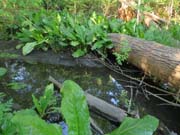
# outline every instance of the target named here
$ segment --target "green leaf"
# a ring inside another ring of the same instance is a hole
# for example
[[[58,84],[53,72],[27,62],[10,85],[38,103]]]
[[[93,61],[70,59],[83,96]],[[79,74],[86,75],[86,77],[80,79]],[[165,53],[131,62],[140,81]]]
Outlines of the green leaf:
[[[159,123],[158,119],[152,116],[148,115],[143,118],[141,119],[136,119],[127,117],[123,122],[120,127],[112,132],[112,133],[106,135],[153,135],[153,133],[157,128]]]
[[[85,27],[81,25],[82,26],[76,25],[75,29],[76,33],[76,35],[81,43],[84,44],[85,44],[86,35],[86,31],[87,31]]]
[[[101,40],[103,41],[97,41],[91,48],[91,50],[99,49],[102,48],[105,42],[106,41]]]
[[[45,115],[47,108],[54,104],[55,102],[54,95],[53,97],[54,93],[54,85],[52,84],[50,84],[46,86],[45,91],[43,95],[44,96],[41,96],[39,100],[33,95],[32,94],[33,102],[37,110],[41,117],[43,117]]]
[[[80,44],[78,41],[71,41],[70,45],[71,43],[71,46],[75,47]]]
[[[23,55],[26,55],[30,53],[35,49],[33,48],[39,44],[36,42],[29,42],[31,43],[26,43],[24,47],[23,46],[22,51]]]
[[[40,115],[41,115],[43,111],[42,110],[41,104],[40,104],[38,99],[33,95],[32,96],[33,102],[35,107]]]
[[[0,67],[0,77],[4,76],[7,72],[7,69],[5,68]]]
[[[77,58],[81,56],[85,55],[86,51],[82,50],[83,49],[78,49],[71,55],[76,58]]]
[[[47,123],[38,116],[35,111],[31,110],[21,110],[23,111],[16,112],[14,117],[13,117],[11,121],[15,126],[16,124],[16,131],[18,135],[62,135],[62,131],[60,127],[61,126],[59,126],[55,124],[49,124]]]
[[[81,87],[74,82],[70,80],[68,80],[64,82],[61,89],[62,97],[61,107],[61,111],[65,119],[68,126],[69,132],[68,130],[68,135],[91,135],[90,125],[89,114],[88,108],[85,96],[84,97],[84,93],[81,88]]]
[[[11,82],[13,83],[8,83],[7,85],[10,89],[17,90],[23,89],[28,86],[24,83],[18,82]]]

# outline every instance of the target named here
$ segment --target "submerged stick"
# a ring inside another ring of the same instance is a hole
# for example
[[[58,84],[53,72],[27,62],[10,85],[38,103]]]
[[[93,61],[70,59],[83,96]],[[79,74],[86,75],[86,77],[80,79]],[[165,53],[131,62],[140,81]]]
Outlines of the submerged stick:
[[[90,109],[104,117],[109,120],[115,122],[122,122],[127,115],[126,111],[117,107],[114,106],[94,96],[85,92],[85,94],[88,104],[90,108]],[[49,81],[53,83],[59,88],[61,88],[61,84],[51,76],[49,77]]]
[[[91,127],[97,132],[101,135],[104,135],[104,133],[99,127],[94,120],[90,117],[90,119]]]
[[[115,122],[122,122],[127,115],[125,111],[110,104],[96,97],[91,95],[92,94],[85,93],[88,104],[91,110],[92,110],[104,117],[109,120]]]

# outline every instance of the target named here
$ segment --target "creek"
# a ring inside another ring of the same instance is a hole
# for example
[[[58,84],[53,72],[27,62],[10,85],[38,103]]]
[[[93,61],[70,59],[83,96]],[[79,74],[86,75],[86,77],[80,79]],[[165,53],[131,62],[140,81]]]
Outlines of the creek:
[[[8,71],[5,77],[1,78],[0,88],[1,86],[0,92],[4,92],[7,96],[7,98],[12,98],[14,103],[14,108],[18,110],[24,108],[32,107],[32,94],[37,96],[41,96],[45,87],[49,82],[47,77],[52,76],[55,78],[61,83],[66,80],[72,80],[79,84],[83,89],[85,91],[118,107],[126,109],[128,108],[127,101],[130,97],[131,93],[130,86],[135,82],[124,77],[120,74],[118,74],[100,64],[94,63],[94,66],[92,66],[93,62],[92,61],[88,62],[91,64],[85,63],[84,65],[84,61],[74,62],[76,60],[72,60],[65,59],[61,64],[53,63],[51,60],[52,55],[48,57],[41,57],[41,59],[46,59],[49,57],[49,62],[37,61],[37,55],[35,55],[36,59],[32,61],[32,59],[25,60],[12,58],[14,59],[0,58],[0,67],[5,67]],[[153,115],[159,119],[163,123],[172,131],[180,133],[180,114],[179,116],[180,109],[170,106],[162,105],[162,102],[157,99],[150,96],[146,99],[143,92],[138,92],[133,91],[133,99],[131,107],[132,110],[138,112],[140,116],[147,114]],[[92,116],[102,130],[106,133],[112,131],[116,126],[112,124],[108,121],[94,113],[91,113]],[[122,96],[120,93],[121,89],[114,83],[112,82],[112,78],[109,76],[112,76],[117,82],[120,85],[128,92],[128,97],[122,100]],[[26,86],[18,90],[13,90],[7,85],[10,83],[15,83],[13,82],[26,84],[24,85]],[[131,75],[135,77],[141,76],[141,72],[137,69],[133,69],[130,65],[126,70],[129,70]],[[151,91],[153,89],[146,88]],[[3,53],[7,51],[3,51]]]

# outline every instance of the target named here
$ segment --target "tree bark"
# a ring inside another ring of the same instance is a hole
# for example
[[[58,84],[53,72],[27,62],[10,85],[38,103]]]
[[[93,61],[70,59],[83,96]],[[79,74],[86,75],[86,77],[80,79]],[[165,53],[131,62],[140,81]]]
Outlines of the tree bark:
[[[178,91],[180,88],[180,49],[175,48],[171,47],[165,46],[161,44],[154,42],[136,38],[127,35],[119,34],[109,34],[109,36],[112,40],[112,41],[115,45],[114,49],[112,50],[115,52],[120,52],[121,47],[121,43],[125,41],[127,42],[131,49],[131,51],[129,55],[128,62],[143,70],[146,74],[151,75],[155,77],[165,83],[167,83],[172,87],[177,89]]]

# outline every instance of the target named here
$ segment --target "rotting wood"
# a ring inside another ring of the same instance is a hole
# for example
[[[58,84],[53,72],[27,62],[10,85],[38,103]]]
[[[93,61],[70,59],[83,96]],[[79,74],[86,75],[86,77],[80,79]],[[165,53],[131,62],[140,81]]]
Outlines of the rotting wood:
[[[115,52],[119,52],[121,48],[121,43],[125,41],[127,42],[131,49],[131,51],[129,55],[128,62],[143,70],[146,74],[153,76],[164,83],[167,83],[172,87],[177,89],[177,92],[180,88],[180,49],[166,46],[163,45],[158,43],[137,38],[122,34],[108,34],[115,46],[113,50]]]

